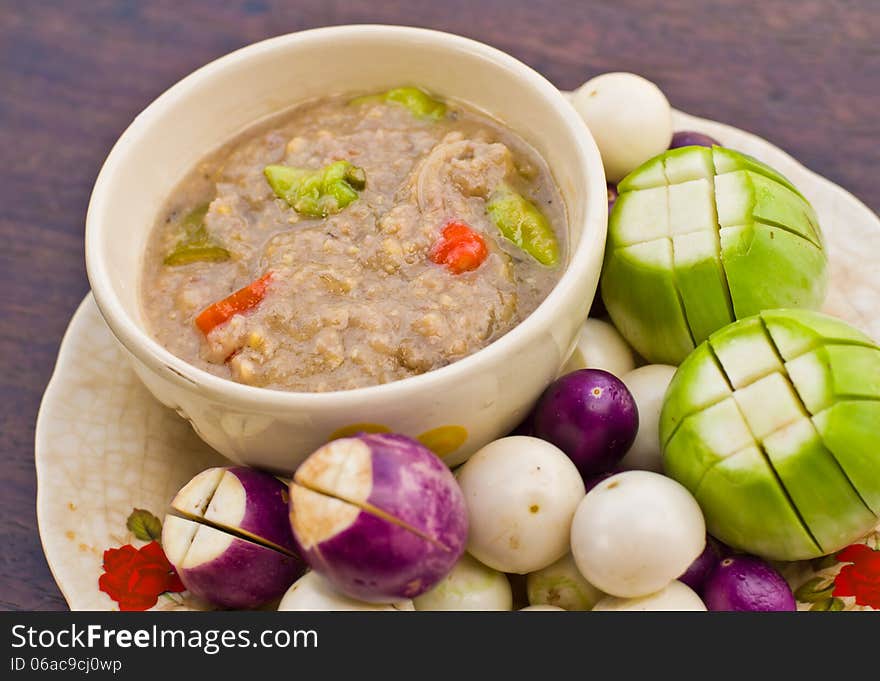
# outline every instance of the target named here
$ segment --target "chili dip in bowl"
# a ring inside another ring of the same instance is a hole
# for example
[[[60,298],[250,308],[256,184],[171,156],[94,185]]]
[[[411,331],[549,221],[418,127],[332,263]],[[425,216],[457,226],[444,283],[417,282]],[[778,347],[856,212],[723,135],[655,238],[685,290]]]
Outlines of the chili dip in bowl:
[[[164,404],[177,410],[206,442],[233,461],[290,473],[305,456],[329,439],[353,432],[392,430],[420,438],[452,466],[514,426],[564,363],[592,301],[601,267],[607,215],[605,179],[599,154],[584,123],[559,91],[533,70],[498,50],[461,37],[421,29],[381,26],[342,26],[287,35],[251,45],[207,65],[175,85],[141,113],[113,148],[94,187],[86,224],[86,267],[99,309],[149,390]]]

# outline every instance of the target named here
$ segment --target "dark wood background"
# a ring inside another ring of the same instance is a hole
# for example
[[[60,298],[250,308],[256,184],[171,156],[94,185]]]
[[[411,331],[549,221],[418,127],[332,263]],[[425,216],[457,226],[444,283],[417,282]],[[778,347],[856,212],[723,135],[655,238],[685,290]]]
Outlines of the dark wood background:
[[[33,445],[35,416],[69,318],[88,289],[83,260],[83,223],[91,187],[106,153],[134,116],[162,91],[194,69],[227,52],[265,37],[322,25],[353,23],[396,23],[431,27],[469,36],[501,48],[536,68],[561,88],[573,88],[597,73],[614,70],[637,71],[659,84],[675,107],[753,131],[787,150],[812,169],[848,188],[876,211],[880,208],[878,143],[880,139],[880,0],[680,0],[676,1],[490,0],[357,0],[181,2],[0,0],[0,390],[3,406],[0,428],[0,609],[60,609],[66,607],[45,563],[36,526]]]

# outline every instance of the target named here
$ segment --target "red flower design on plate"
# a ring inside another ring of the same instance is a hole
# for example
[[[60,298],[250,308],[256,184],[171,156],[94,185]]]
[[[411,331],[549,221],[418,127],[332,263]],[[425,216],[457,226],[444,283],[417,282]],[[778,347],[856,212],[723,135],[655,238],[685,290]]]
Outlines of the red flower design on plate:
[[[99,589],[118,602],[121,611],[141,611],[149,609],[157,603],[159,595],[166,592],[183,592],[185,588],[164,553],[163,549],[157,541],[152,541],[138,549],[129,544],[116,549],[109,549],[104,552],[103,563],[104,572],[99,579]]]
[[[854,596],[856,604],[880,609],[880,551],[875,550],[864,544],[855,544],[847,547],[837,554],[837,561],[850,564],[844,566],[836,578],[833,596]]]

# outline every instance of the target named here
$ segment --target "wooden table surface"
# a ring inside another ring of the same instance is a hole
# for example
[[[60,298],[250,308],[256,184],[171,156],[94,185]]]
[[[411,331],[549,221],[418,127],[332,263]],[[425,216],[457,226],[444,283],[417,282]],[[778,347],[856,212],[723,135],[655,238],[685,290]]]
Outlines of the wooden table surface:
[[[878,143],[880,139],[880,10],[877,0],[708,0],[585,2],[581,0],[418,0],[341,2],[336,0],[187,2],[0,0],[0,364],[2,400],[0,491],[0,609],[62,609],[66,606],[45,563],[36,526],[33,450],[35,416],[69,318],[88,289],[83,256],[84,218],[92,184],[111,145],[139,111],[186,73],[227,52],[266,37],[323,25],[354,23],[396,23],[431,27],[470,36],[505,50],[537,69],[561,88],[573,88],[600,71],[637,71],[659,84],[675,107],[753,131],[789,151],[806,165],[850,190],[876,211],[880,208]]]

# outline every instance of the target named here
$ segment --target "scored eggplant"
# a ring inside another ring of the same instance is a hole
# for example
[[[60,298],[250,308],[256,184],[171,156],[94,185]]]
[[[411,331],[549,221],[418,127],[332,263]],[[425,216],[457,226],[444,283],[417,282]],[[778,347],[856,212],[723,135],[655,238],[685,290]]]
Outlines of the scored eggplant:
[[[387,433],[363,434],[337,439],[316,450],[297,470],[290,487],[290,523],[305,560],[343,594],[360,601],[387,603],[416,597],[432,588],[449,573],[464,551],[467,534],[467,514],[463,495],[448,467],[432,452],[420,443],[405,436]]]
[[[660,430],[665,472],[691,490],[703,509],[710,534],[731,546],[772,560],[801,560],[834,553],[873,529],[880,516],[880,449],[876,446],[880,425],[880,346],[841,320],[807,310],[779,309],[738,321],[713,334],[686,359],[672,380],[661,411]]]
[[[305,566],[298,554],[287,516],[288,501],[286,485],[270,474],[244,467],[210,468],[197,475],[177,493],[163,525],[162,543],[168,557],[187,589],[194,595],[220,607],[240,609],[257,607],[281,596],[303,572]]]
[[[606,258],[601,283],[602,300],[616,326],[637,352],[651,363],[677,364],[713,332],[732,322],[764,310],[782,307],[816,309],[823,303],[827,282],[827,259],[818,220],[812,207],[788,180],[772,168],[741,153],[719,147],[690,146],[670,150],[637,168],[618,185],[619,195],[610,214]]]

